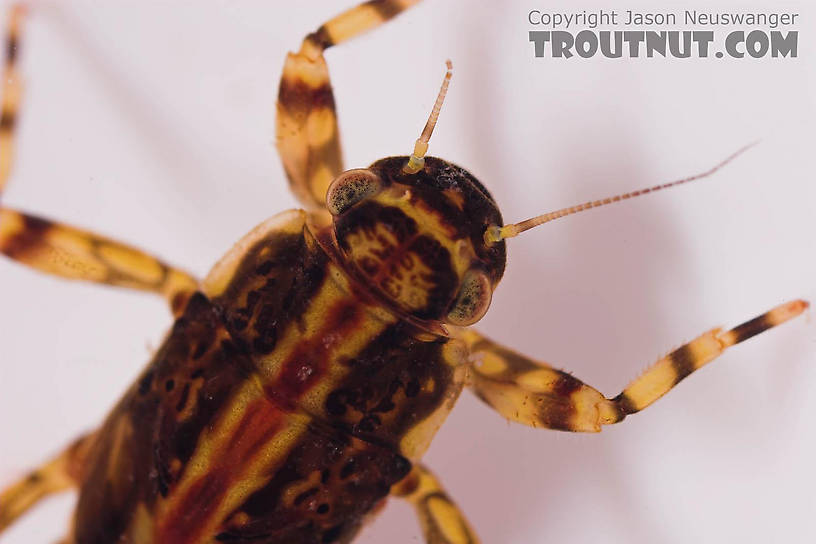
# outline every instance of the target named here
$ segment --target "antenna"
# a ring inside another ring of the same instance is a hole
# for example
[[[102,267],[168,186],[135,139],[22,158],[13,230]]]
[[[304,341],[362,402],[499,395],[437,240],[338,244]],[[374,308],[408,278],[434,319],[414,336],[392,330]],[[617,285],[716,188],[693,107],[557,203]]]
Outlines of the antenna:
[[[489,245],[508,238],[514,237],[523,232],[553,220],[589,209],[598,207],[665,189],[710,176],[759,142],[752,142],[733,153],[721,162],[705,172],[664,184],[619,195],[589,202],[548,213],[518,223],[502,226],[492,225],[487,228],[484,235],[485,242]]]
[[[408,161],[403,167],[404,172],[413,175],[424,168],[424,158],[429,146],[429,141],[439,116],[444,99],[447,92],[450,80],[452,76],[452,62],[446,59],[446,64],[447,70],[442,83],[438,96],[428,119],[419,139],[416,140],[414,149]]]

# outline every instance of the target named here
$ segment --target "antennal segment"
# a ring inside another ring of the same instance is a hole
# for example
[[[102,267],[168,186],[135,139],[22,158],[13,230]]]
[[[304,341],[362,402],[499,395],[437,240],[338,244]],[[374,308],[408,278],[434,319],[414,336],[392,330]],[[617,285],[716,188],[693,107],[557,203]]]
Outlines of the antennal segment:
[[[490,245],[504,239],[514,237],[523,232],[556,219],[592,208],[598,207],[665,189],[710,176],[759,142],[753,142],[741,148],[707,171],[682,179],[656,186],[598,200],[588,202],[538,216],[515,224],[511,224],[501,227],[494,225],[487,228],[484,235],[485,242]]]
[[[409,174],[413,174],[424,168],[424,158],[429,146],[429,141],[439,116],[444,99],[447,92],[450,80],[452,76],[452,61],[446,60],[447,71],[444,77],[438,96],[428,119],[419,139],[416,140],[414,149],[408,161],[403,167],[403,171]]]

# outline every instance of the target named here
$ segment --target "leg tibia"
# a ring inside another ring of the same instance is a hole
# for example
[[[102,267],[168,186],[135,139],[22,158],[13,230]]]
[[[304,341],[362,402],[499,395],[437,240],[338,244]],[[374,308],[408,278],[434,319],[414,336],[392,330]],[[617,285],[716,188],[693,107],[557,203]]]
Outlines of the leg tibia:
[[[715,329],[704,334],[659,360],[636,379],[615,398],[607,399],[601,393],[568,374],[532,360],[499,345],[471,330],[459,331],[459,335],[469,345],[473,362],[470,384],[476,395],[508,419],[536,427],[544,427],[561,430],[598,432],[602,425],[617,423],[628,415],[644,409],[665,394],[687,376],[719,356],[725,349],[801,314],[809,306],[806,302],[798,300],[780,306],[726,332]]]
[[[341,43],[370,30],[389,20],[404,10],[419,2],[419,0],[370,0],[344,12],[325,23],[315,32],[309,35],[304,42],[304,49],[312,45],[322,50]]]
[[[709,331],[661,359],[635,380],[614,400],[624,415],[639,411],[653,403],[690,374],[716,358],[727,348],[741,342],[782,323],[802,313],[809,306],[805,301],[797,300],[779,306],[724,333],[719,328]]]

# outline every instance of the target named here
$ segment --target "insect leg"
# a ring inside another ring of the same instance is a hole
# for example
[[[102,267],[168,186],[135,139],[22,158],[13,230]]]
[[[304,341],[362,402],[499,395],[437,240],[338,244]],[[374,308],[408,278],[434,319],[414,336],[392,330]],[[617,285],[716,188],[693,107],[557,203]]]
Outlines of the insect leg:
[[[404,498],[412,504],[418,516],[427,544],[478,544],[479,539],[460,510],[446,493],[437,479],[424,465],[414,465],[410,473],[402,480],[393,486],[391,491],[392,495]]]
[[[325,209],[325,195],[331,181],[343,168],[335,105],[328,69],[323,53],[327,49],[380,25],[420,0],[372,0],[350,9],[325,23],[315,32],[306,36],[299,51],[288,54],[280,83],[277,107],[277,145],[291,188],[306,209],[315,210]]]
[[[24,14],[24,6],[17,4],[9,10],[4,73],[2,84],[2,102],[0,106],[0,196],[10,174],[13,155],[13,138],[19,104],[22,91],[17,62],[20,33]]]
[[[191,275],[137,249],[87,231],[41,218],[4,207],[0,209],[0,252],[10,258],[38,270],[68,279],[81,280],[148,291],[160,294],[168,300],[174,313],[180,312],[190,295],[196,290],[198,283]]]
[[[48,495],[69,489],[79,484],[83,466],[95,434],[91,434],[83,436],[76,440],[66,449],[56,457],[29,473],[26,477],[0,492],[0,533],[40,500]]]
[[[797,300],[779,306],[726,332],[716,329],[707,332],[659,360],[633,381],[616,397],[608,399],[595,389],[566,373],[516,353],[470,330],[464,330],[459,333],[469,347],[473,361],[470,384],[476,395],[507,418],[530,426],[572,431],[599,432],[602,425],[618,423],[628,415],[644,409],[666,393],[690,374],[719,356],[725,349],[801,314],[809,306],[805,301]]]
[[[71,279],[76,279],[146,290],[161,294],[170,302],[174,312],[182,308],[187,298],[197,287],[198,283],[192,276],[134,248],[92,233],[4,207],[0,207],[0,252],[12,259],[44,272]],[[18,63],[21,28],[25,7],[16,5],[10,9],[5,68],[2,86],[2,101],[0,115],[0,196],[11,171],[13,155],[13,139],[22,89]]]

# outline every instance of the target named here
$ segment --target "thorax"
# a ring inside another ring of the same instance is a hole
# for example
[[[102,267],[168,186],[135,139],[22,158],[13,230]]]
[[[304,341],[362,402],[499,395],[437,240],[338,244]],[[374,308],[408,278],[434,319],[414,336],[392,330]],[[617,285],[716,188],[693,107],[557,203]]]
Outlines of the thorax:
[[[300,409],[362,439],[390,446],[411,460],[421,457],[461,391],[464,379],[465,348],[457,341],[403,318],[382,304],[318,241],[317,227],[307,225],[305,212],[286,212],[259,226],[226,255],[205,280],[205,292],[219,310],[226,328],[239,349],[247,354],[267,396],[284,409]]]

